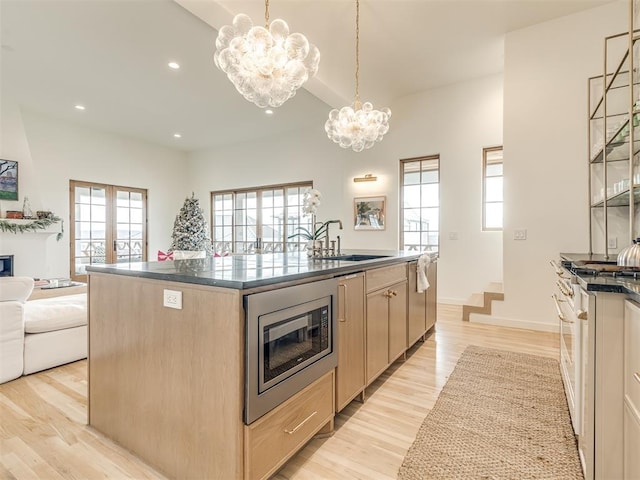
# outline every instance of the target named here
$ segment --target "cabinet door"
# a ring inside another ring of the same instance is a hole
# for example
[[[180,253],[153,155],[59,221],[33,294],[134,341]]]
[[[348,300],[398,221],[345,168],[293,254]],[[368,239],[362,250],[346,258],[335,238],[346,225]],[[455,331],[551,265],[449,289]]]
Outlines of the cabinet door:
[[[407,345],[411,347],[419,338],[423,336],[427,329],[426,323],[427,317],[427,292],[417,293],[417,275],[416,270],[417,266],[417,262],[412,262],[408,264],[408,340]]]
[[[388,290],[390,294],[388,302],[389,308],[389,364],[398,358],[407,348],[407,281],[391,285]]]
[[[427,278],[430,285],[426,292],[426,330],[428,330],[435,325],[437,317],[437,262],[430,262],[427,272]]]
[[[364,273],[339,278],[338,291],[338,364],[336,372],[336,411],[340,411],[359,393],[365,388],[365,350],[364,346],[365,338],[364,303]]]
[[[367,295],[366,306],[367,311],[366,320],[366,336],[367,344],[366,353],[367,361],[366,366],[367,384],[371,383],[377,376],[385,370],[389,363],[389,328],[388,315],[389,311],[388,304],[388,289],[382,289],[373,292]]]
[[[640,420],[629,404],[625,401],[624,411],[624,479],[636,479],[640,478],[640,457],[637,452],[640,452]]]

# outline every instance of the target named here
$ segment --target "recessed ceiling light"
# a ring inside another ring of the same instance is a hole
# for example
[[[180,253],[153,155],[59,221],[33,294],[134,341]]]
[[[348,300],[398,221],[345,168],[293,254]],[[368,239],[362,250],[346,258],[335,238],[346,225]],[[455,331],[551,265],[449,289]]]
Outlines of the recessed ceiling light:
[[[271,109],[266,109],[265,112],[266,115],[273,115],[274,113],[275,112]]]
[[[176,138],[180,138],[183,136],[179,133],[174,133],[174,135],[172,135]]]
[[[180,68],[180,65],[178,63],[174,62],[169,62],[168,65],[170,68],[176,70]]]
[[[75,105],[75,109],[80,110],[85,110],[85,106],[78,104],[79,105]]]

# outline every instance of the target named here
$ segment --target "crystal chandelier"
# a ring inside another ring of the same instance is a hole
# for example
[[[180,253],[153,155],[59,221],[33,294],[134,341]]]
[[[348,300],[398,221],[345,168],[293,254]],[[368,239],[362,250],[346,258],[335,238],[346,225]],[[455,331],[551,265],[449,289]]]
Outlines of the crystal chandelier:
[[[352,105],[343,107],[339,110],[334,108],[329,114],[329,118],[325,124],[325,130],[329,138],[344,148],[351,148],[357,153],[367,148],[371,148],[376,142],[380,142],[389,129],[389,120],[392,111],[386,107],[380,110],[375,110],[370,102],[361,103],[359,96],[359,0],[356,0],[356,60],[355,83],[355,98]]]
[[[248,100],[254,103],[260,108],[280,106],[287,100],[295,95],[297,89],[301,87],[308,79],[316,74],[320,59],[320,54],[317,48],[308,42],[305,36],[299,33],[290,34],[288,24],[279,18],[269,24],[269,0],[265,0],[265,26],[254,26],[250,17],[240,13],[233,18],[233,25],[225,25],[219,30],[214,57],[215,65],[225,73],[240,93]]]

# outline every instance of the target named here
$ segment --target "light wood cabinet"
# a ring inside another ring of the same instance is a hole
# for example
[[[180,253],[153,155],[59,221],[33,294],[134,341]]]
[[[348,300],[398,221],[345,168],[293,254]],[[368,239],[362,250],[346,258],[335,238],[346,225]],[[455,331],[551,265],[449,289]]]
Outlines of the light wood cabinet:
[[[410,262],[408,265],[408,310],[407,314],[408,318],[407,324],[408,332],[408,346],[410,346],[423,337],[427,329],[427,292],[417,293],[417,262]]]
[[[426,292],[426,306],[427,310],[426,315],[426,330],[430,329],[435,325],[437,317],[437,261],[432,261],[429,265],[427,271],[427,279],[430,285]]]
[[[408,265],[408,327],[408,341],[407,346],[409,347],[416,343],[419,339],[424,338],[426,332],[435,325],[437,314],[437,263],[434,261],[429,264],[427,271],[427,279],[430,285],[428,289],[422,293],[417,293],[417,262],[410,262]]]
[[[404,354],[408,347],[407,340],[407,280],[395,284],[388,288],[388,311],[389,333],[389,364]]]
[[[338,336],[338,365],[336,371],[336,412],[340,411],[352,400],[364,390],[366,380],[365,375],[365,329],[364,292],[364,272],[340,278],[338,286],[338,316],[337,320]]]
[[[407,350],[407,264],[403,264],[366,271],[366,342],[367,360],[366,367],[367,385],[377,378],[391,363]]]
[[[333,371],[331,371],[250,425],[244,427],[245,435],[245,479],[264,479],[269,477],[292,456],[315,434],[327,423],[332,422],[334,413],[334,384]]]
[[[366,315],[366,365],[367,385],[380,375],[389,365],[389,330],[387,289],[382,289],[377,291],[367,294],[366,301],[367,317]]]

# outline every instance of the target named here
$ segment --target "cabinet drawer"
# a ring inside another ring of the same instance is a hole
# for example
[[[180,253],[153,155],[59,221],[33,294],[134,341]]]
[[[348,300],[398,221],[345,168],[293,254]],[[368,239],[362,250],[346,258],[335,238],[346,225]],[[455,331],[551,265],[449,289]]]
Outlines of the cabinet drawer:
[[[633,302],[627,300],[625,303],[624,328],[624,393],[627,400],[635,410],[636,412],[640,412],[640,350],[637,345],[640,345],[640,306]]]
[[[334,410],[334,383],[333,370],[261,418],[245,428],[245,479],[260,479],[269,477],[294,454],[324,425],[333,418]]]
[[[405,263],[371,270],[366,271],[366,289],[367,293],[383,287],[404,281],[407,277],[407,268]]]

